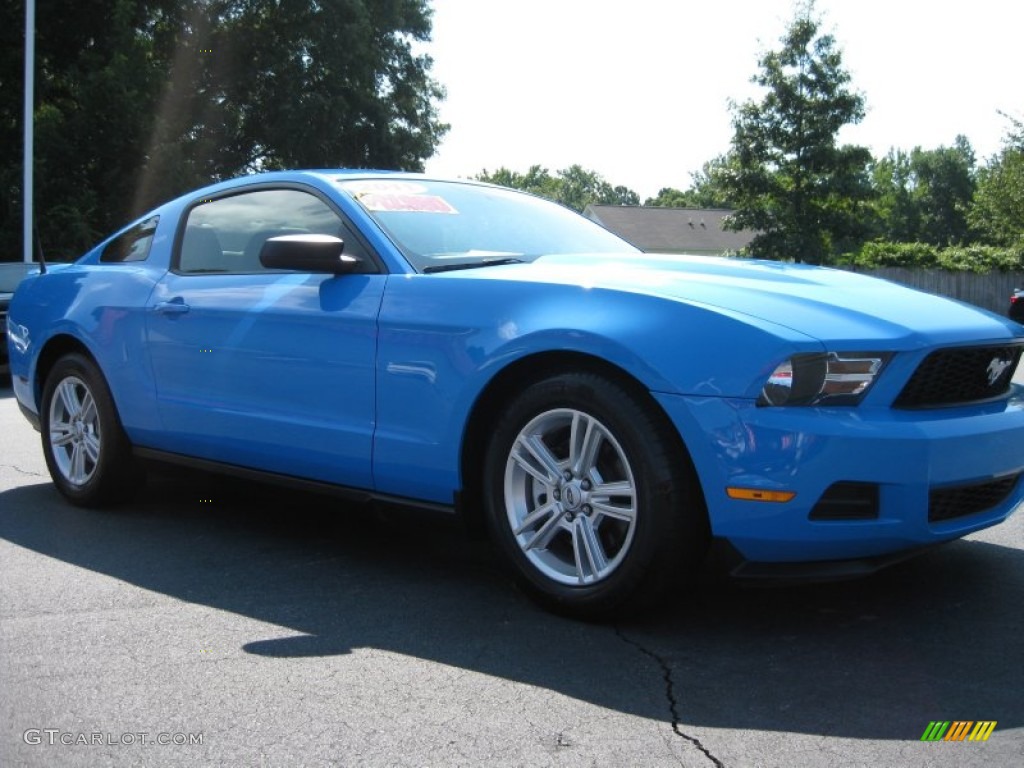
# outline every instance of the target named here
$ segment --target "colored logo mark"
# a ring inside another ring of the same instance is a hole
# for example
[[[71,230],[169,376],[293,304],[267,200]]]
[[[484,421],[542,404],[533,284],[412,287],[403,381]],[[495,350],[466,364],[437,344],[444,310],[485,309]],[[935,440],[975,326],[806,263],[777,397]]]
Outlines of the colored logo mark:
[[[997,725],[997,721],[930,721],[920,740],[925,741],[987,741]]]

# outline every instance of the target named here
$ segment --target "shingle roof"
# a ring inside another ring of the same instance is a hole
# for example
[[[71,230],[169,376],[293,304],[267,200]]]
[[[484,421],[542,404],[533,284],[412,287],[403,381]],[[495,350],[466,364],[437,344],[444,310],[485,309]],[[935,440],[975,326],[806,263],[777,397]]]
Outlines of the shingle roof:
[[[706,254],[715,254],[739,251],[748,245],[755,235],[751,230],[726,231],[722,223],[733,211],[724,209],[675,208],[639,206],[591,205],[584,210],[584,215],[646,252],[672,252]]]

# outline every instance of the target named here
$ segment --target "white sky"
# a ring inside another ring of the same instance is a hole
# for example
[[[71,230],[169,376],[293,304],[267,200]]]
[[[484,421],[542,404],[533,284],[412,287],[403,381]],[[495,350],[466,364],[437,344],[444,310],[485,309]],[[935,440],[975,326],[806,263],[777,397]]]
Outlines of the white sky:
[[[449,177],[467,177],[503,166],[520,171],[539,163],[553,172],[575,163],[598,172],[611,184],[631,187],[644,199],[664,187],[689,188],[691,172],[728,148],[732,133],[728,101],[743,101],[759,92],[749,81],[762,51],[775,49],[795,10],[790,0],[434,0],[433,42],[426,48],[435,61],[433,75],[448,89],[440,117],[452,127],[435,156],[426,163],[428,172]],[[841,140],[868,146],[877,157],[894,148],[949,146],[960,132],[968,137],[980,161],[996,153],[1010,125],[997,110],[1020,116],[1024,110],[1021,32],[1024,28],[1024,5],[1018,0],[925,1],[921,0],[816,0],[823,31],[835,34],[854,87],[866,96],[867,116],[861,124],[844,129]]]

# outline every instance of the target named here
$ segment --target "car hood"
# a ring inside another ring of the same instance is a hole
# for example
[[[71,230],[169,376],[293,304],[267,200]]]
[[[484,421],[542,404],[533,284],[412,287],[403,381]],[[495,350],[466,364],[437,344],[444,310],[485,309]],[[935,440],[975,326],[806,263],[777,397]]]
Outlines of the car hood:
[[[889,282],[841,270],[777,262],[715,257],[638,254],[596,255],[544,256],[530,263],[478,270],[489,277],[579,285],[586,288],[628,291],[744,315],[786,327],[813,338],[855,346],[883,339],[905,348],[1024,336],[1024,330],[1002,317],[970,305]]]

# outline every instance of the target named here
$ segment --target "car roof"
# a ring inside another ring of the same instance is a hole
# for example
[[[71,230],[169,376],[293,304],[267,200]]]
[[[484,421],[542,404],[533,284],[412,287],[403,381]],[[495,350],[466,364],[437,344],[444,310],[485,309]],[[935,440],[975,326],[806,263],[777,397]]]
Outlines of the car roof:
[[[307,183],[326,185],[333,185],[339,181],[385,179],[395,180],[402,179],[445,182],[487,187],[495,186],[475,179],[449,179],[417,172],[377,169],[329,168],[327,169],[300,169],[262,172],[233,178],[192,190],[172,201],[168,204],[181,204],[207,194],[217,194],[237,188],[252,185],[278,182]]]

